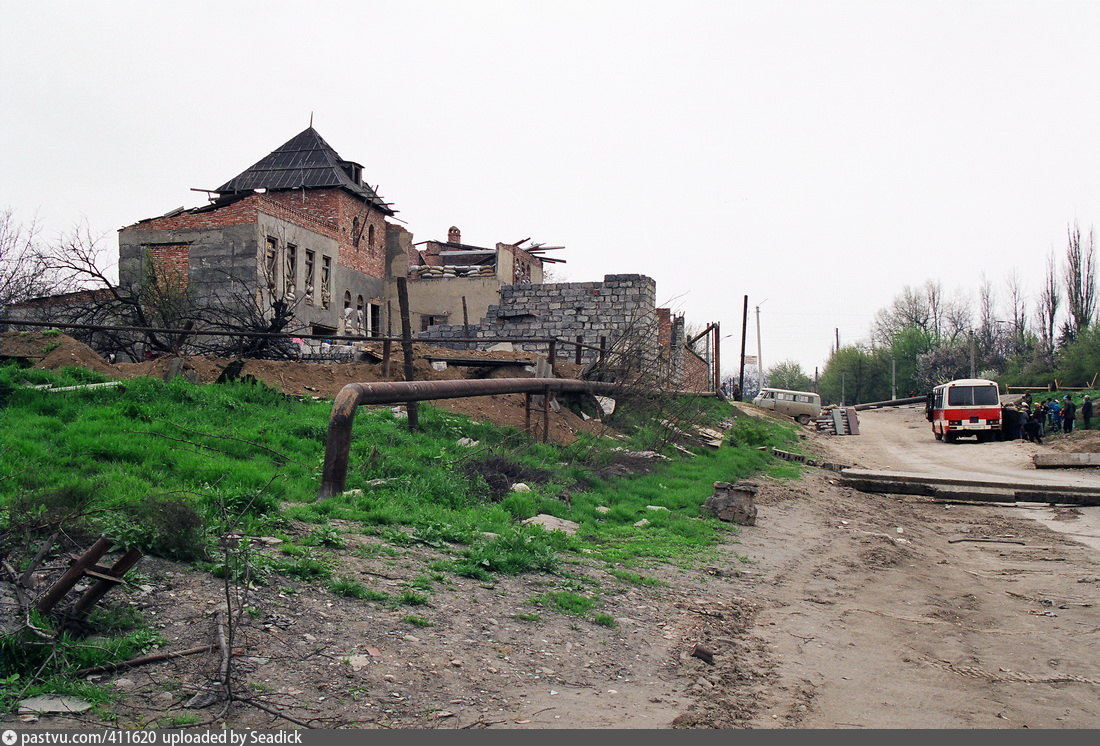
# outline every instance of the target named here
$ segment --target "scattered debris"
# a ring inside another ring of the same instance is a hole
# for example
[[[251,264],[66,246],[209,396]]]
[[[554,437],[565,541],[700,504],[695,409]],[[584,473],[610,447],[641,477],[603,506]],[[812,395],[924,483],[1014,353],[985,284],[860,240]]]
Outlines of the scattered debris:
[[[19,713],[76,713],[83,712],[91,708],[91,703],[81,699],[70,697],[37,696],[19,701]]]
[[[640,528],[649,525],[650,521],[644,518],[632,524],[636,527]]]
[[[530,486],[525,483],[519,482],[521,483],[515,483],[511,485],[510,492],[517,493],[530,492],[531,490]]]
[[[786,451],[772,447],[771,452],[774,456],[782,460],[803,463],[809,466],[816,467],[838,472],[850,467],[845,465],[832,462],[822,461],[796,453]]]
[[[702,660],[709,665],[714,665],[714,654],[712,650],[700,644],[695,644],[690,654],[691,656]]]

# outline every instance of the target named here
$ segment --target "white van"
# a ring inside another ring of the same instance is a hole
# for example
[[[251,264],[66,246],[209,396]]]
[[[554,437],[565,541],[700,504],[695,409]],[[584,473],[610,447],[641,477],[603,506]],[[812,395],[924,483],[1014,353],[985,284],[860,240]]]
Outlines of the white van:
[[[753,400],[753,404],[762,408],[772,410],[779,414],[790,416],[803,425],[809,424],[810,420],[820,415],[821,407],[821,399],[819,394],[811,392],[796,391],[773,388],[762,388],[758,394]]]

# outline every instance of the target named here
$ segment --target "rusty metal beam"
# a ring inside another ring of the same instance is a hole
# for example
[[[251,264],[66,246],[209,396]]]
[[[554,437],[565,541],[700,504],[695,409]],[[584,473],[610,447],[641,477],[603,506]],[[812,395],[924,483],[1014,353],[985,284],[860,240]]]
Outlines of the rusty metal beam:
[[[503,378],[496,379],[354,383],[344,386],[336,396],[331,412],[319,498],[329,497],[344,491],[351,441],[352,426],[357,409],[361,405],[433,400],[514,393],[535,393],[547,396],[552,392],[562,392],[615,394],[624,390],[621,384],[582,381],[570,379]],[[544,433],[548,432],[548,422],[544,422]]]

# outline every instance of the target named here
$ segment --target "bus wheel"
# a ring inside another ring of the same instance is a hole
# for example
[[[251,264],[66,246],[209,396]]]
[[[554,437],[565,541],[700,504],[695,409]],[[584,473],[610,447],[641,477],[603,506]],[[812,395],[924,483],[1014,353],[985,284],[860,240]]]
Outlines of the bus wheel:
[[[934,432],[934,436],[937,441],[942,441],[943,439],[943,434],[939,432]]]
[[[952,433],[944,433],[943,438],[944,442],[949,443],[956,443],[956,434]]]
[[[808,414],[803,413],[796,416],[796,420],[800,425],[805,426],[809,424],[811,419]]]

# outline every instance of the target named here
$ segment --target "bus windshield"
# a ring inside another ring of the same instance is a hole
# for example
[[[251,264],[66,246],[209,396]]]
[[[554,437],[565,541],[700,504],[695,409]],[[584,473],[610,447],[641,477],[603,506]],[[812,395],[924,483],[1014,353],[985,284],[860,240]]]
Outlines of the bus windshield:
[[[948,406],[991,406],[999,404],[998,390],[995,386],[987,385],[980,386],[953,386],[948,391]]]

